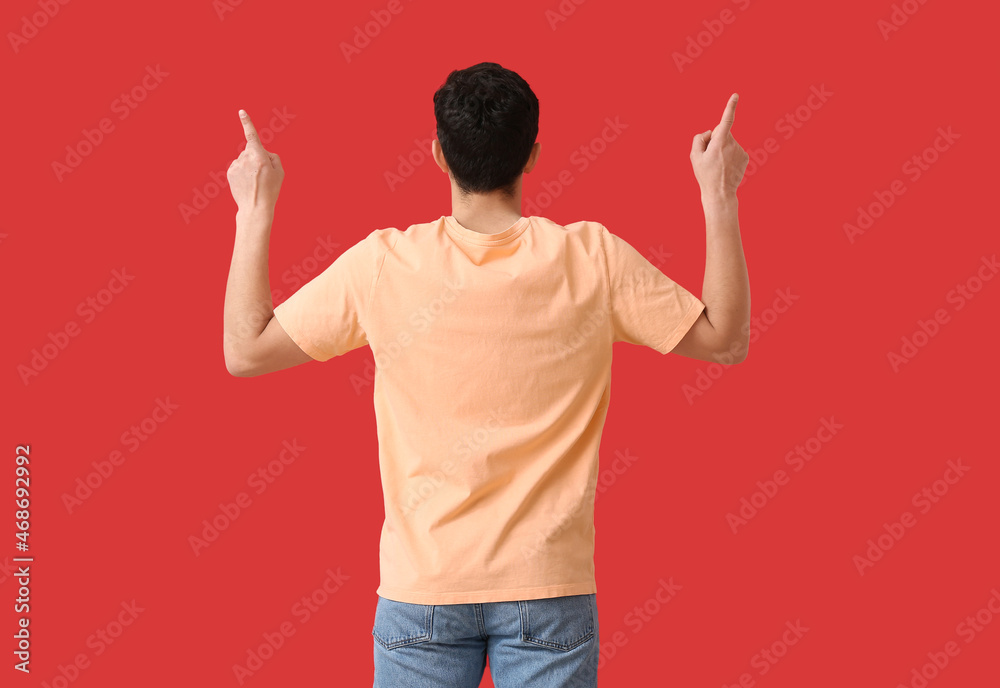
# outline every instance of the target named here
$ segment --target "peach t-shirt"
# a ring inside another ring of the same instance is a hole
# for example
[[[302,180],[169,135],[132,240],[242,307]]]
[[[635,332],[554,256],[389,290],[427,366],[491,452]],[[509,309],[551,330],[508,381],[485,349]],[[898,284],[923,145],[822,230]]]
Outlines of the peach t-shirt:
[[[483,234],[461,226],[451,215],[432,222],[372,231],[273,311],[279,323],[302,350],[321,362],[368,344],[376,365],[373,392],[385,513],[380,545],[380,596],[397,601],[421,604],[483,603],[596,593],[594,508],[600,440],[609,405],[613,341],[623,341],[670,353],[706,306],[600,223],[583,221],[561,226],[541,216],[523,217],[501,233]]]

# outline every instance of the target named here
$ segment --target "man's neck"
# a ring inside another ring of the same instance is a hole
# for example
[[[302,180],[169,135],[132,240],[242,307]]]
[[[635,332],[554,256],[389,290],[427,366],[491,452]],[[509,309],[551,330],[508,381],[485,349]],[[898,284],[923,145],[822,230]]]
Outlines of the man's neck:
[[[459,224],[468,229],[486,234],[495,234],[503,231],[521,219],[521,190],[519,182],[514,195],[511,199],[500,193],[461,195],[453,184],[452,193],[452,215]]]

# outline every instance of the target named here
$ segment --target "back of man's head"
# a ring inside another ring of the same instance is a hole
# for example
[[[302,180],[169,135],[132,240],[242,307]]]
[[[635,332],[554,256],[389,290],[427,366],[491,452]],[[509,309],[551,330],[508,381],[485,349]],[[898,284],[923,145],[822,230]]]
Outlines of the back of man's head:
[[[514,196],[517,181],[527,162],[538,133],[539,102],[527,82],[516,73],[496,63],[484,62],[464,69],[452,71],[433,97],[438,139],[450,172],[462,193],[487,193],[501,189],[506,196]]]

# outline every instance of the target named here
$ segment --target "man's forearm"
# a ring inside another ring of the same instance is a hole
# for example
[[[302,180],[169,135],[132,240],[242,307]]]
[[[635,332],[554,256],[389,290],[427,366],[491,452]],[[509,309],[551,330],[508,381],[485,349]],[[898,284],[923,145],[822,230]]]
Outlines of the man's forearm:
[[[721,196],[701,196],[706,222],[706,266],[701,299],[706,305],[705,313],[710,322],[719,334],[724,346],[731,346],[738,341],[742,347],[739,353],[745,356],[749,332],[750,310],[750,293],[747,269],[740,236],[738,217],[738,200],[734,194]]]
[[[233,254],[226,289],[224,309],[224,353],[227,365],[231,370],[239,366],[247,354],[248,347],[264,330],[273,315],[273,303],[270,292],[268,268],[269,241],[273,215],[272,211],[236,212],[236,233]]]

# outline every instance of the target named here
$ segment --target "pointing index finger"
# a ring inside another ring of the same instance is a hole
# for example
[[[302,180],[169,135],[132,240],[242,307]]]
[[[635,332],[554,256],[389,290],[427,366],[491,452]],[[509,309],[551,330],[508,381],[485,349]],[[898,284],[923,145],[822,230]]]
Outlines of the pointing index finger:
[[[256,148],[263,152],[263,147],[255,128],[247,112],[241,109],[239,113],[248,145]]]
[[[738,93],[733,93],[727,104],[717,129],[718,132],[722,134],[726,133],[730,131],[735,118],[735,112],[738,99]]]

